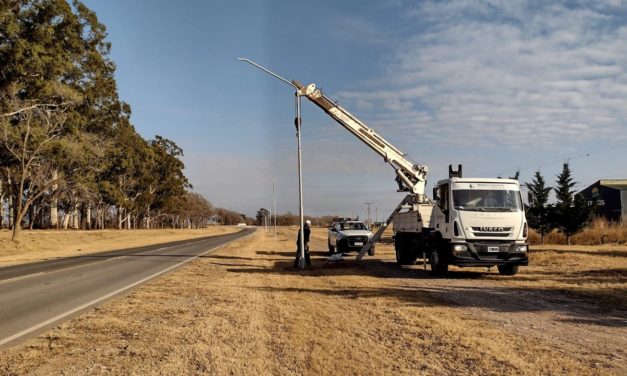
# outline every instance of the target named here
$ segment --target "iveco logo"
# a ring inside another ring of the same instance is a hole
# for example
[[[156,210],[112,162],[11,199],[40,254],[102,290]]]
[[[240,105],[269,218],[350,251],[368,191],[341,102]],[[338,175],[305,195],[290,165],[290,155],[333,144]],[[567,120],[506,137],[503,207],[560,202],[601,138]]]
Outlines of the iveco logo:
[[[480,231],[489,232],[504,232],[504,228],[502,227],[480,227]]]

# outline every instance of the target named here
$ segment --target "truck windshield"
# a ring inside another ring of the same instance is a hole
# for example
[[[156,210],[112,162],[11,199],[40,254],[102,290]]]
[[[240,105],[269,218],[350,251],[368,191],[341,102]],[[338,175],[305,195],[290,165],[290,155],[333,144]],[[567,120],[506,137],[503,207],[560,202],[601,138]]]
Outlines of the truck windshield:
[[[458,210],[481,211],[520,211],[522,206],[521,203],[519,191],[509,190],[490,190],[468,189],[453,190],[454,207]]]

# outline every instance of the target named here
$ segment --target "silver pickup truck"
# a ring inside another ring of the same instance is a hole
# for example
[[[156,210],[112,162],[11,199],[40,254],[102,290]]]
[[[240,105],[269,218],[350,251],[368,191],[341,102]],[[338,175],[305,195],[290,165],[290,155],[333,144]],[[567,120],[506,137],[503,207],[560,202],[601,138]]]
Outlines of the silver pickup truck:
[[[328,231],[328,246],[329,254],[341,253],[353,251],[359,251],[368,241],[373,235],[366,225],[362,221],[349,219],[340,219],[332,221]],[[374,255],[374,246],[371,252]]]

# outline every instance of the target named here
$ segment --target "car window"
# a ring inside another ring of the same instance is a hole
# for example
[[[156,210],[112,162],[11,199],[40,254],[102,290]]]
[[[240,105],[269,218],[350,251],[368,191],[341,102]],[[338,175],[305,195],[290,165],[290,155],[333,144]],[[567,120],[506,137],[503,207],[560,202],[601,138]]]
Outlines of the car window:
[[[342,223],[340,224],[341,230],[366,230],[366,228],[364,224],[362,223],[349,222],[347,223]]]

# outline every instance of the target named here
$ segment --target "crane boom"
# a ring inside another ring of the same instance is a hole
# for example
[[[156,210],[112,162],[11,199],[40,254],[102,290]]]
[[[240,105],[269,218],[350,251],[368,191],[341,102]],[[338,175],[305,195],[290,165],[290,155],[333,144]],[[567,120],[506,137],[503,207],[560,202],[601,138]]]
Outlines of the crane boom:
[[[306,86],[295,80],[291,81],[298,89],[298,95],[307,97],[311,101],[326,112],[330,116],[346,129],[377,153],[382,156],[385,162],[390,164],[396,172],[397,176],[396,180],[399,186],[399,191],[408,191],[418,196],[418,202],[423,202],[425,198],[424,193],[428,168],[427,166],[415,164],[407,158],[405,154],[366,125],[356,117],[324,95],[322,91],[313,84]]]

